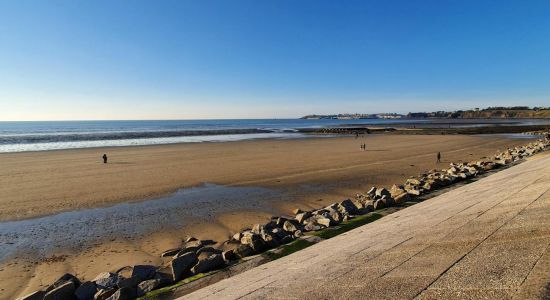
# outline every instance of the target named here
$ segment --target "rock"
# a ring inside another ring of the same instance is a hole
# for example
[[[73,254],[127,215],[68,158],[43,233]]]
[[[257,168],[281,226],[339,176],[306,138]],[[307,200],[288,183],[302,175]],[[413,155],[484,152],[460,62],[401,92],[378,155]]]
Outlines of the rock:
[[[262,240],[265,242],[265,246],[264,249],[267,248],[274,248],[279,246],[280,244],[276,238],[275,237],[275,236],[269,233],[265,233],[261,235]]]
[[[74,294],[78,300],[89,300],[93,299],[96,292],[97,292],[97,288],[95,283],[91,281],[87,281],[83,283],[76,289],[76,290]]]
[[[409,185],[416,186],[420,186],[421,184],[421,183],[418,179],[412,178],[408,179],[407,178],[406,184]]]
[[[193,241],[197,241],[198,239],[194,237],[190,236],[189,236],[185,238],[184,241],[186,243]]]
[[[292,211],[294,215],[296,215],[304,212],[300,209],[295,209]]]
[[[118,289],[113,295],[112,295],[105,300],[131,300],[136,298],[136,293],[135,289],[134,289],[126,287]]]
[[[292,221],[288,220],[286,221],[285,221],[283,225],[283,229],[288,232],[292,232],[292,233],[298,230],[298,228],[297,224]]]
[[[228,250],[223,252],[222,251],[222,256],[225,261],[231,261],[239,259],[233,250]]]
[[[145,294],[162,286],[161,281],[160,279],[150,279],[140,283],[137,287],[136,292],[137,292],[137,296],[140,297],[144,296]]]
[[[115,293],[117,289],[115,288],[111,288],[109,289],[100,289],[94,296],[94,300],[104,300],[108,298]]]
[[[170,262],[170,266],[172,275],[172,279],[175,281],[179,281],[182,277],[190,272],[192,266],[196,264],[198,260],[196,254],[192,252],[189,252],[175,258]]]
[[[172,276],[170,268],[167,268],[167,272],[157,271],[152,279],[158,279],[161,281],[161,285],[167,285],[172,284],[174,283],[173,276]]]
[[[328,217],[332,221],[328,223],[330,224],[337,224],[342,222],[343,220],[343,215],[339,212],[335,210],[335,211],[330,212]]]
[[[388,199],[391,195],[390,192],[385,188],[377,188],[375,196],[378,198],[383,198],[381,197],[386,196]]]
[[[253,249],[249,245],[245,244],[240,244],[234,251],[237,256],[241,258],[253,255],[255,253]]]
[[[134,265],[132,269],[132,275],[130,276],[138,278],[142,281],[147,280],[153,278],[156,272],[157,268],[156,266],[150,265]]]
[[[172,257],[175,258],[179,257],[188,253],[195,253],[198,249],[195,248],[195,247],[192,247],[188,248],[184,248],[180,250],[177,254]]]
[[[358,213],[358,209],[363,207],[357,207],[354,202],[349,199],[346,199],[338,204],[337,209],[340,213],[347,214],[356,214]]]
[[[62,284],[46,293],[44,297],[44,300],[67,300],[76,299],[74,293],[76,289],[75,284],[74,282],[69,280],[70,281],[66,281]]]
[[[66,273],[59,278],[51,285],[46,289],[46,292],[48,292],[62,285],[68,281],[72,281],[76,287],[80,286],[81,283],[79,279],[73,275],[68,273]]]
[[[196,252],[197,255],[201,255],[201,254],[209,256],[213,254],[221,254],[222,252],[223,251],[209,246],[206,247],[203,247]]]
[[[141,280],[137,277],[131,277],[129,278],[122,278],[117,285],[119,289],[120,288],[125,288],[123,287],[133,288],[137,287],[137,285],[143,280]]]
[[[242,239],[242,234],[239,232],[237,233],[232,236],[232,240],[237,241],[240,243],[241,237]]]
[[[170,249],[163,252],[162,252],[160,256],[163,257],[170,257],[175,255],[183,249],[180,248],[173,248],[175,249]]]
[[[189,252],[195,252],[204,246],[202,242],[198,240],[194,240],[186,243],[184,249],[185,250]]]
[[[199,261],[191,270],[192,274],[206,273],[224,266],[224,260],[221,254],[213,254],[207,258],[200,260]]]
[[[393,198],[394,197],[401,194],[406,193],[404,187],[400,186],[394,184],[391,188],[390,190],[390,194]]]
[[[303,224],[306,220],[307,219],[312,216],[311,212],[304,212],[302,213],[296,214],[295,218],[299,223]]]
[[[312,217],[312,218],[315,223],[321,226],[328,227],[330,227],[331,223],[331,219],[330,219],[326,217],[321,215],[316,215],[318,216]]]
[[[298,238],[299,237],[303,236],[303,234],[301,230],[298,230],[294,232],[294,237]]]
[[[374,211],[374,201],[372,200],[368,200],[370,201],[366,201],[364,205],[363,211],[366,213]]]
[[[47,292],[39,290],[19,298],[16,299],[19,300],[43,300],[44,297],[46,293]]]
[[[394,199],[390,196],[386,198],[386,196],[385,196],[381,199],[385,200],[386,207],[391,207],[395,205]]]
[[[367,193],[368,196],[372,199],[374,199],[376,192],[376,187],[371,187],[371,188]]]
[[[385,208],[386,206],[385,200],[381,199],[374,201],[374,209],[377,210]]]
[[[322,227],[314,222],[312,222],[314,221],[310,222],[304,226],[304,230],[307,231],[316,231],[322,229]]]
[[[264,226],[260,224],[255,224],[252,229],[252,233],[259,235],[263,232],[263,230]]]
[[[283,227],[284,224],[287,220],[288,222],[288,219],[283,217],[278,217],[276,220],[276,226],[273,228],[271,229],[275,229],[278,228]]]
[[[402,204],[410,200],[410,197],[408,193],[404,193],[394,196],[394,201],[397,205]]]
[[[258,234],[250,233],[249,234],[245,234],[241,239],[241,243],[244,244],[249,245],[255,252],[259,252],[265,249],[265,242]]]
[[[103,272],[96,276],[96,278],[92,280],[96,285],[98,289],[106,289],[116,287],[119,282],[119,281],[123,279],[119,274],[108,272]]]
[[[416,189],[406,189],[406,192],[410,195],[419,196],[421,194],[420,190]]]
[[[289,234],[290,233],[281,228],[276,228],[272,230],[272,235],[278,240],[282,239],[283,237]]]

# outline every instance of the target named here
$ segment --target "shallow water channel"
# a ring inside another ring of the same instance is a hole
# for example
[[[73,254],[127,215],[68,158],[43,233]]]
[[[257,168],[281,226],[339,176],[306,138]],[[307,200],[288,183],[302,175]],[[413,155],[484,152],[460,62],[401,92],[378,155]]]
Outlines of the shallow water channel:
[[[272,209],[270,201],[281,198],[281,192],[271,189],[256,187],[239,187],[225,186],[207,183],[201,186],[180,190],[168,196],[144,201],[118,204],[113,206],[65,212],[43,217],[18,221],[0,222],[0,261],[7,259],[16,255],[39,257],[46,255],[56,250],[84,246],[93,242],[115,237],[128,238],[134,238],[165,229],[180,228],[191,220],[201,219],[206,220],[217,214],[235,211],[249,210],[268,211]]]

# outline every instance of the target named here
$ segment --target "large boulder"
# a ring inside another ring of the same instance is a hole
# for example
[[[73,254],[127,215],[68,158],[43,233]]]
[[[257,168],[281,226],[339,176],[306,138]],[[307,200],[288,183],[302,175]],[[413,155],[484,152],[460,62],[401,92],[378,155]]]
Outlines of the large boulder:
[[[194,240],[186,243],[184,249],[185,250],[188,252],[195,252],[204,246],[201,240]]]
[[[321,215],[317,215],[310,218],[310,220],[314,222],[314,223],[326,228],[326,227],[330,227],[331,223],[331,219],[325,216]]]
[[[371,189],[366,193],[367,195],[370,199],[374,199],[376,194],[376,189],[377,191],[376,187],[371,187]]]
[[[118,290],[115,288],[110,288],[108,289],[102,289],[98,290],[94,296],[94,300],[105,300],[115,293]]]
[[[260,224],[255,224],[252,228],[251,232],[255,234],[260,235],[262,232],[263,234],[264,226]]]
[[[266,232],[266,233],[261,234],[261,237],[264,242],[265,242],[264,249],[269,248],[274,248],[279,246],[280,244],[277,238],[276,239],[276,235],[269,233]],[[259,251],[262,249],[258,250]]]
[[[222,250],[214,248],[210,246],[205,246],[207,247],[203,247],[196,252],[196,254],[200,257],[207,257],[213,254],[221,254],[222,252]]]
[[[285,231],[293,233],[294,232],[298,230],[299,230],[299,223],[295,221],[288,220],[283,223],[283,228]]]
[[[87,281],[83,283],[76,289],[76,290],[74,294],[78,300],[91,300],[93,299],[96,292],[97,292],[97,288],[95,283],[91,281]]]
[[[383,199],[379,199],[374,202],[374,209],[377,210],[382,209],[386,207],[386,201]]]
[[[112,295],[105,300],[131,300],[136,298],[136,290],[131,288],[126,287],[118,289],[113,295]]]
[[[143,296],[147,293],[158,288],[162,286],[162,281],[159,279],[150,279],[142,282],[138,285],[136,290],[138,298]]]
[[[304,224],[308,218],[312,216],[311,212],[301,212],[303,213],[296,214],[295,218],[299,223]]]
[[[73,275],[68,273],[66,273],[59,278],[52,284],[46,289],[46,292],[50,291],[64,284],[68,281],[72,281],[74,284],[75,288],[79,286],[80,286],[81,283],[79,279]]]
[[[75,295],[74,295],[76,288],[75,283],[72,281],[65,281],[64,283],[46,293],[44,297],[44,300],[69,300],[76,299]]]
[[[136,277],[131,277],[129,278],[123,278],[117,283],[118,288],[122,288],[126,287],[130,288],[134,288],[142,281],[140,278]]]
[[[410,197],[408,193],[403,193],[398,195],[397,195],[393,197],[395,204],[399,205],[404,203],[410,200]]]
[[[326,214],[325,216],[329,218],[332,222],[329,222],[329,225],[332,225],[340,223],[343,221],[344,217],[339,211],[335,210],[328,212],[328,217]],[[347,217],[350,214],[346,214]]]
[[[229,250],[222,252],[222,256],[225,261],[230,261],[237,260],[238,258],[234,251],[234,250],[229,249],[231,250]]]
[[[107,289],[112,288],[117,286],[119,282],[123,279],[123,277],[116,273],[108,272],[103,272],[98,275],[92,280],[96,285],[98,289]]]
[[[190,270],[194,274],[205,273],[222,267],[225,263],[223,258],[221,254],[212,254],[212,255],[204,259],[198,261],[198,263]]]
[[[237,256],[241,258],[253,255],[255,253],[253,248],[246,244],[241,244],[237,246],[237,247],[234,251]]]
[[[312,221],[310,222],[309,222],[304,226],[304,230],[307,231],[316,231],[322,229],[322,227],[316,223]]]
[[[375,195],[377,199],[379,198],[383,198],[381,197],[386,196],[386,198],[389,198],[391,195],[389,191],[385,188],[378,188],[376,191]]]
[[[256,234],[250,232],[250,233],[245,234],[244,233],[242,238],[241,239],[241,243],[247,245],[248,245],[256,252],[260,252],[264,250],[266,245],[264,240],[262,239],[260,235]]]
[[[183,249],[180,248],[174,248],[172,249],[167,250],[163,252],[162,252],[160,256],[163,257],[170,257],[175,255]]]
[[[195,253],[189,252],[179,256],[175,257],[170,263],[171,272],[172,274],[172,278],[174,281],[178,281],[185,275],[189,274],[192,267],[194,265],[197,263],[198,259]]]
[[[132,272],[131,277],[133,277],[137,278],[141,281],[147,280],[153,278],[156,272],[157,268],[156,266],[150,265],[134,265],[132,269]]]
[[[358,207],[352,200],[348,199],[345,200],[341,202],[337,205],[337,209],[340,213],[345,214],[353,215],[358,213],[359,209],[363,208],[362,207]]]

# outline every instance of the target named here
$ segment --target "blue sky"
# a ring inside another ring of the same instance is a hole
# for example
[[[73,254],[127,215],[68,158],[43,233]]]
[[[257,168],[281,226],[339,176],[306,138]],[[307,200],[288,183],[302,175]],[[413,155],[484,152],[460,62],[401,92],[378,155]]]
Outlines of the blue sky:
[[[550,1],[302,1],[298,0],[204,1],[0,1],[0,120],[148,119],[245,118],[294,117],[314,113],[433,111],[504,105],[550,106]]]

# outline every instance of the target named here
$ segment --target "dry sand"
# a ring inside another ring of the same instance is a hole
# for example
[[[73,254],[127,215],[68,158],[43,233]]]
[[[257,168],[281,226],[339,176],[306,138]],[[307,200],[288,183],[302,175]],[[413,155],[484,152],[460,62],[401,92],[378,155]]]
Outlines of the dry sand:
[[[162,263],[158,255],[164,249],[179,245],[184,234],[192,234],[200,238],[223,240],[231,233],[245,226],[267,220],[272,213],[288,213],[295,207],[310,208],[334,202],[376,185],[388,186],[429,169],[446,167],[448,162],[467,161],[491,155],[499,149],[526,143],[526,140],[508,139],[502,137],[373,135],[357,139],[353,137],[319,138],[292,140],[265,140],[225,143],[208,143],[98,149],[90,149],[4,154],[0,154],[0,221],[25,219],[79,209],[107,206],[122,202],[144,200],[173,192],[180,188],[195,186],[207,182],[221,185],[266,187],[282,191],[285,197],[276,202],[275,210],[252,209],[247,211],[217,213],[209,220],[192,219],[181,227],[148,234],[146,240],[140,236],[124,239],[106,236],[79,249],[69,249],[50,254],[43,258],[18,257],[0,263],[0,298],[13,298],[49,284],[64,272],[70,272],[86,279],[91,279],[100,272],[138,263]],[[443,163],[435,164],[435,155],[438,150],[443,154]],[[103,153],[108,153],[109,163],[105,165],[100,161]],[[361,143],[367,143],[367,152],[360,149]]]

